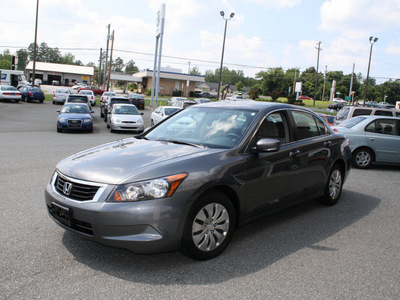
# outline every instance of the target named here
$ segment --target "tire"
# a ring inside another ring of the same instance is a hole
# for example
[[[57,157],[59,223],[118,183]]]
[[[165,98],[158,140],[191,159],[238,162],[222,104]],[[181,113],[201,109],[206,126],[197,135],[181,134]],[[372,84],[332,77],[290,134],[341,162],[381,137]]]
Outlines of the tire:
[[[53,100],[52,103],[54,105],[57,103]]]
[[[25,103],[28,103],[28,98],[27,95],[24,99]]]
[[[373,152],[369,149],[365,148],[360,148],[355,151],[352,155],[352,159],[353,165],[357,168],[363,169],[367,169],[370,168],[374,160],[374,156]]]
[[[19,103],[19,99],[17,99],[13,101],[16,103]]]
[[[105,110],[104,115],[104,122],[107,122],[107,114]]]
[[[104,118],[104,114],[102,112],[100,108],[100,117],[103,118]]]
[[[152,118],[151,123],[151,127],[154,126],[154,122]]]
[[[110,128],[110,126],[107,122],[106,127],[109,128]]]
[[[332,167],[332,168],[329,174],[328,181],[326,185],[325,192],[323,196],[320,200],[322,204],[331,206],[337,203],[340,197],[342,191],[343,181],[343,171],[340,165],[336,164]]]
[[[224,251],[228,245],[233,235],[236,224],[236,218],[234,206],[228,197],[224,194],[218,191],[214,191],[201,196],[191,209],[185,224],[182,243],[182,252],[186,255],[197,260],[206,260],[216,257]]]
[[[57,126],[57,132],[60,133],[63,131]]]
[[[109,126],[110,132],[110,133],[114,133],[115,131],[110,127]]]

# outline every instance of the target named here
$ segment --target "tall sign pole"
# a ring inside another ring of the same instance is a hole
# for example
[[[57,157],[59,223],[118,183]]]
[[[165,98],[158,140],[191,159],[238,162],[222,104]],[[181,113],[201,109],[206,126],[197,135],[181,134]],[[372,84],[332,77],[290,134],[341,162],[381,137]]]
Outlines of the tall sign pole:
[[[32,80],[32,86],[34,85],[35,81],[36,64],[37,48],[37,36],[38,18],[39,0],[37,0],[36,16],[35,31],[35,40],[34,45],[33,62]],[[28,76],[29,77],[29,73]],[[27,79],[29,80],[29,78]]]
[[[160,8],[157,14],[156,43],[156,48],[154,60],[153,78],[152,85],[152,94],[151,105],[157,107],[158,103],[159,86],[160,78],[161,59],[162,53],[162,46],[164,30],[165,16],[166,5],[167,4],[163,3]]]
[[[108,27],[107,42],[106,53],[104,69],[103,84],[103,88],[105,88],[107,75],[107,71],[108,57],[109,46],[110,34],[110,24],[106,27]]]

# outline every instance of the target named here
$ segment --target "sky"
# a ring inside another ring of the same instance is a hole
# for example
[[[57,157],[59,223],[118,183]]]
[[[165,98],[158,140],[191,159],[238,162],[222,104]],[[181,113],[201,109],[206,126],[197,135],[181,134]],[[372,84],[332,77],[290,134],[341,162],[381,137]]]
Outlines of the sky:
[[[220,65],[225,22],[219,11],[224,11],[227,18],[232,11],[235,15],[227,23],[224,65],[230,69],[242,70],[246,76],[255,77],[258,72],[277,67],[285,69],[299,68],[301,72],[308,68],[317,66],[317,43],[320,42],[319,71],[341,71],[345,74],[350,74],[355,63],[355,72],[366,76],[371,45],[369,41],[370,36],[379,38],[372,48],[370,76],[381,82],[391,79],[400,79],[400,0],[163,0],[116,0],[112,1],[96,0],[39,0],[38,43],[45,42],[51,47],[58,47],[63,55],[69,51],[85,64],[91,62],[98,64],[100,48],[106,49],[107,25],[111,23],[111,31],[115,31],[113,58],[121,57],[125,63],[132,59],[141,70],[153,68],[156,39],[156,15],[162,3],[166,4],[165,26],[162,51],[161,66],[180,69],[186,74],[190,68],[197,67],[204,76],[206,70],[216,71]],[[14,53],[21,48],[25,48],[34,41],[36,5],[36,0],[0,0],[0,51],[7,49]]]

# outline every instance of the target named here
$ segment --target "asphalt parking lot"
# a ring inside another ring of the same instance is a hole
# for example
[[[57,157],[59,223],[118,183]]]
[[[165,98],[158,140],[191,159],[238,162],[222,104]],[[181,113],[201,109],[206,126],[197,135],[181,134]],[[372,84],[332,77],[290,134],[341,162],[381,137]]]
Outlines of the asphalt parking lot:
[[[241,228],[237,231],[228,249],[220,256],[210,261],[200,262],[190,260],[178,252],[154,255],[136,255],[128,251],[104,246],[80,238],[60,228],[49,218],[44,202],[44,189],[58,161],[66,156],[95,145],[129,136],[133,133],[110,133],[99,114],[99,106],[95,106],[94,133],[56,133],[56,110],[62,106],[50,104],[0,102],[0,227],[0,299],[267,299],[400,299],[400,279],[400,167],[378,166],[370,170],[353,169],[345,185],[340,202],[332,207],[320,206],[317,201],[312,201]],[[149,126],[150,108],[146,108],[144,116],[145,124]]]

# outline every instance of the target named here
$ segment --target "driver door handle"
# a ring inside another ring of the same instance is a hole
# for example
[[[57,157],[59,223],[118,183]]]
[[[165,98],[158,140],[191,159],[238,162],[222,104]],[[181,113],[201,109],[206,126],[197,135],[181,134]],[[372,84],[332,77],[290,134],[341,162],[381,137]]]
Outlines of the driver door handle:
[[[298,150],[292,151],[289,153],[289,157],[293,158],[299,155],[300,154],[300,150],[296,149]]]

